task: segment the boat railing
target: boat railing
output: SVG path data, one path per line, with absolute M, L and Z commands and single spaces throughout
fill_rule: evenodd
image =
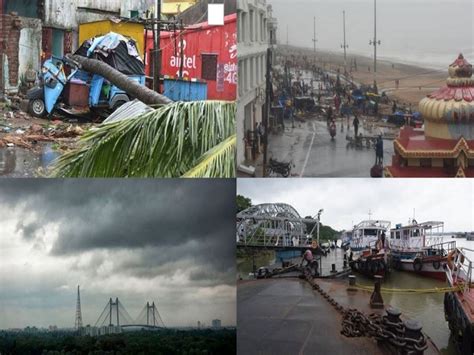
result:
M 468 292 L 471 286 L 472 272 L 473 265 L 471 260 L 467 256 L 466 251 L 474 252 L 473 250 L 466 248 L 455 248 L 450 254 L 454 258 L 446 263 L 446 275 L 451 286 L 462 286 L 462 292 Z
M 449 253 L 454 250 L 456 249 L 456 242 L 454 241 L 446 241 L 448 242 L 444 242 L 433 244 L 428 245 L 425 249 L 429 249 L 434 250 Z
M 431 247 L 444 244 L 443 240 L 443 236 L 426 236 L 425 239 L 425 244 L 427 247 Z M 448 242 L 446 242 L 446 243 L 450 243 Z

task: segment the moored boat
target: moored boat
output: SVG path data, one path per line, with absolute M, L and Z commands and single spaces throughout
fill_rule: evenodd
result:
M 376 275 L 384 276 L 389 271 L 390 259 L 386 235 L 390 226 L 390 222 L 381 220 L 365 220 L 356 225 L 353 230 L 350 242 L 350 249 L 349 264 L 353 270 L 357 271 L 367 276 L 372 277 Z
M 439 221 L 430 221 L 419 223 L 414 219 L 406 226 L 397 223 L 396 228 L 390 229 L 390 237 L 389 241 L 392 267 L 397 270 L 413 272 L 423 276 L 439 279 L 444 281 L 446 277 L 442 266 L 447 260 L 449 252 L 455 248 L 456 244 L 454 241 L 444 243 L 442 237 L 444 229 L 444 223 Z
M 448 260 L 444 265 L 447 281 L 449 286 L 458 289 L 454 291 L 445 293 L 444 304 L 445 318 L 449 325 L 453 339 L 460 354 L 472 354 L 474 351 L 474 290 L 472 287 L 472 270 L 473 266 L 472 261 L 466 256 L 466 251 L 474 252 L 474 251 L 466 248 L 457 248 L 450 252 Z

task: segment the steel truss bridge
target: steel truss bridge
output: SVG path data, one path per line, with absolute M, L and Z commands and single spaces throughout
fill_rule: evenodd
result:
M 307 249 L 309 247 L 316 247 L 316 243 L 312 239 L 312 233 L 318 226 L 320 220 L 312 218 L 302 218 L 296 210 L 290 205 L 282 203 L 267 203 L 250 207 L 242 211 L 237 214 L 236 231 L 237 248 L 258 249 L 297 250 Z M 307 224 L 313 224 L 312 230 L 307 233 Z

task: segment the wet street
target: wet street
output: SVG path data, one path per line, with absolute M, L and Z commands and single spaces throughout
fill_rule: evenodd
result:
M 277 279 L 246 281 L 238 283 L 237 297 L 238 301 L 237 316 L 239 326 L 237 332 L 238 354 L 348 354 L 391 354 L 391 350 L 371 339 L 366 337 L 346 337 L 340 334 L 342 317 L 330 304 L 305 281 L 295 278 L 293 279 Z M 356 308 L 366 314 L 375 313 L 384 314 L 383 310 L 371 310 L 368 303 L 370 292 L 365 291 L 347 292 L 347 282 L 339 280 L 330 281 L 319 279 L 318 284 L 345 308 Z M 429 346 L 424 355 L 439 353 L 434 345 L 428 341 Z
M 354 129 L 351 125 L 347 130 L 347 122 L 344 118 L 344 127 L 341 133 L 342 118 L 337 119 L 337 134 L 334 140 L 331 140 L 325 119 L 309 118 L 304 122 L 295 122 L 295 129 L 289 120 L 285 120 L 285 133 L 273 134 L 269 137 L 269 156 L 280 161 L 291 161 L 295 166 L 292 170 L 292 176 L 303 177 L 335 177 L 339 176 L 354 177 L 369 177 L 371 168 L 375 162 L 375 151 L 373 147 L 369 148 L 364 147 L 358 148 L 348 146 L 347 134 L 354 136 Z M 384 139 L 384 165 L 390 164 L 393 153 L 393 140 Z M 360 127 L 358 131 L 365 135 L 371 134 Z
M 329 306 L 325 299 L 315 294 L 310 285 L 303 281 L 296 279 L 281 279 L 277 280 L 248 281 L 238 284 L 237 299 L 238 297 L 237 317 L 238 327 L 237 332 L 238 354 L 313 354 L 317 353 L 326 354 L 381 354 L 377 344 L 365 338 L 346 338 L 340 334 L 340 319 L 335 320 L 334 317 L 340 317 L 333 308 Z

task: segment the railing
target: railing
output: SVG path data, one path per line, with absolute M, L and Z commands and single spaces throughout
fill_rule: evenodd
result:
M 451 264 L 449 261 L 446 265 L 446 275 L 451 286 L 461 286 L 463 291 L 461 292 L 468 292 L 470 288 L 471 284 L 472 272 L 472 262 L 467 256 L 465 252 L 466 251 L 474 252 L 473 250 L 466 248 L 455 248 L 454 251 L 454 259 Z
M 300 247 L 307 246 L 309 241 L 306 235 L 298 228 L 289 228 L 288 223 L 281 223 L 276 226 L 274 222 L 272 227 L 269 226 L 273 224 L 264 220 L 256 221 L 256 224 L 250 225 L 245 224 L 245 220 L 244 220 L 237 224 L 237 233 L 236 237 L 237 241 L 237 245 L 246 246 L 275 247 Z
M 398 250 L 415 251 L 420 250 L 427 247 L 431 247 L 435 245 L 443 244 L 443 236 L 430 236 L 424 235 L 426 236 L 413 237 L 413 236 L 406 240 L 398 239 L 391 239 L 393 238 L 388 239 L 391 249 Z
M 444 242 L 433 244 L 428 245 L 427 248 L 430 249 L 438 251 L 442 251 L 442 252 L 446 251 L 446 253 L 450 253 L 452 251 L 456 249 L 456 242 L 454 241 L 447 241 L 449 242 Z

